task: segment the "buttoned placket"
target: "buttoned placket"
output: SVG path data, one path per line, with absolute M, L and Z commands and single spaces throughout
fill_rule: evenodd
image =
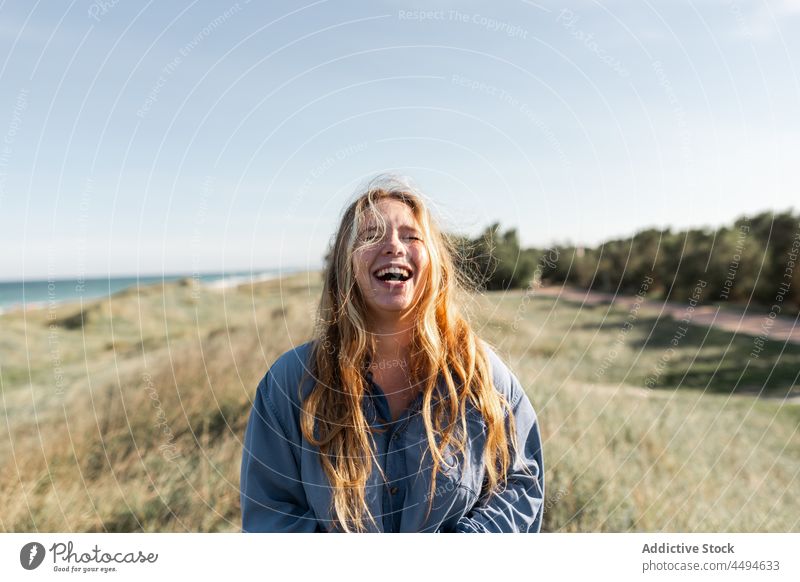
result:
M 405 501 L 406 481 L 409 476 L 408 468 L 406 464 L 406 457 L 400 445 L 401 439 L 412 417 L 417 411 L 422 400 L 421 392 L 396 421 L 391 421 L 391 413 L 385 393 L 372 378 L 372 373 L 367 371 L 367 380 L 373 393 L 374 399 L 372 403 L 380 420 L 375 420 L 376 428 L 383 430 L 378 438 L 386 439 L 384 472 L 386 480 L 382 497 L 383 523 L 385 532 L 396 532 L 400 530 L 402 512 Z

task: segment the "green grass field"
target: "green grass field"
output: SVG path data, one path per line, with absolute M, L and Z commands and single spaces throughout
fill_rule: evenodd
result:
M 314 307 L 321 289 L 319 273 L 308 273 L 219 292 L 181 282 L 129 291 L 83 306 L 72 305 L 0 316 L 0 372 L 4 437 L 0 442 L 0 528 L 4 531 L 239 531 L 239 480 L 242 440 L 256 385 L 276 356 L 311 337 Z M 779 399 L 799 383 L 800 345 L 768 345 L 757 360 L 749 357 L 753 338 L 694 326 L 673 345 L 678 323 L 643 310 L 635 313 L 605 306 L 586 307 L 516 291 L 473 297 L 465 305 L 479 334 L 494 345 L 525 386 L 539 416 L 545 445 L 546 485 L 544 531 L 800 531 L 800 499 L 796 494 L 800 473 L 800 404 Z

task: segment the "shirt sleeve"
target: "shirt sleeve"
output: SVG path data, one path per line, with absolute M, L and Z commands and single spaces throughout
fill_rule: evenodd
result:
M 468 513 L 457 522 L 455 531 L 464 533 L 481 532 L 522 532 L 535 533 L 540 531 L 543 511 L 544 489 L 544 473 L 542 448 L 539 428 L 535 412 L 529 399 L 522 389 L 517 379 L 509 373 L 513 394 L 516 401 L 512 401 L 512 413 L 514 417 L 518 448 L 513 457 L 513 462 L 509 470 L 505 486 L 501 484 L 493 495 L 483 495 Z
M 298 459 L 301 443 L 296 434 L 293 440 L 290 432 L 285 429 L 274 406 L 269 397 L 282 394 L 268 371 L 258 387 L 245 434 L 241 475 L 242 532 L 310 532 L 319 531 L 317 519 L 313 511 L 309 508 L 300 474 Z

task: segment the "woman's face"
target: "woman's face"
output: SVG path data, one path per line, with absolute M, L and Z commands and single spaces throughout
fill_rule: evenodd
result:
M 420 228 L 409 206 L 401 201 L 390 199 L 383 199 L 375 204 L 376 213 L 382 217 L 386 228 L 384 235 L 380 238 L 380 220 L 368 212 L 360 225 L 353 260 L 357 284 L 372 316 L 381 319 L 399 319 L 414 310 L 419 293 L 424 284 L 429 266 L 429 258 Z

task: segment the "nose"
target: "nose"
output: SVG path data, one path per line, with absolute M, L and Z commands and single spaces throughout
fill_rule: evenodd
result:
M 405 247 L 400 239 L 398 230 L 392 229 L 388 234 L 384 248 L 384 254 L 391 255 L 404 255 Z

